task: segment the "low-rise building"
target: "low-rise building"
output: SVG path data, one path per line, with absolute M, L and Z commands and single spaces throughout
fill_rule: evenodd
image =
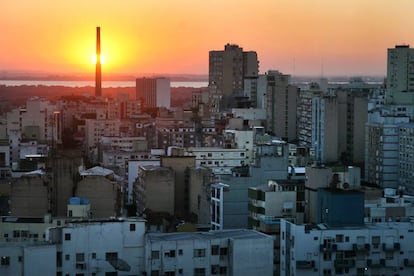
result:
M 414 273 L 414 257 L 412 253 L 412 245 L 414 241 L 414 228 L 412 222 L 386 223 L 372 223 L 354 227 L 331 227 L 325 224 L 310 225 L 306 224 L 299 225 L 282 219 L 281 223 L 280 268 L 280 275 L 337 275 L 341 274 L 348 275 L 406 275 Z
M 145 269 L 148 275 L 262 275 L 273 275 L 273 238 L 262 233 L 250 230 L 228 230 L 226 231 L 197 232 L 192 233 L 148 234 L 146 238 L 146 252 Z
M 86 170 L 80 171 L 81 180 L 76 184 L 75 191 L 75 196 L 81 198 L 86 198 L 89 200 L 91 207 L 91 217 L 96 218 L 106 218 L 116 216 L 121 214 L 123 199 L 123 184 L 122 179 L 111 170 L 97 166 Z

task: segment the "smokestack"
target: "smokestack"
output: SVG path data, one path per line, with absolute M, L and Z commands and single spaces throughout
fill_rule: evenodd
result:
M 102 95 L 101 90 L 101 56 L 100 37 L 100 27 L 97 27 L 96 30 L 97 31 L 96 36 L 96 62 L 95 89 L 95 95 L 96 97 L 100 97 Z

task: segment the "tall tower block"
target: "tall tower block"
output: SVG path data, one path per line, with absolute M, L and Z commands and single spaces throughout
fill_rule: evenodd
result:
M 102 90 L 101 83 L 101 56 L 100 37 L 100 27 L 97 27 L 96 30 L 96 63 L 95 82 L 95 95 L 96 97 L 100 97 L 102 95 L 101 90 Z

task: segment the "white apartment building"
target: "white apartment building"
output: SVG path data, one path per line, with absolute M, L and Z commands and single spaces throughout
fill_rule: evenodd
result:
M 414 216 L 414 196 L 406 195 L 401 195 L 396 189 L 388 188 L 383 189 L 384 196 L 379 198 L 371 199 L 365 199 L 365 223 L 390 222 L 397 222 L 406 221 Z
M 56 258 L 56 245 L 43 242 L 34 244 L 28 243 L 0 243 L 0 275 L 8 276 L 23 275 L 35 276 L 40 275 L 57 275 Z
M 371 112 L 369 115 L 369 120 L 366 125 L 365 148 L 365 175 L 366 181 L 376 184 L 384 188 L 397 188 L 399 185 L 399 154 L 400 150 L 399 141 L 399 125 L 405 123 L 409 123 L 409 118 L 405 116 L 397 116 L 393 114 L 381 114 L 385 111 L 383 109 L 382 112 L 378 111 Z
M 145 267 L 148 275 L 264 275 L 273 275 L 273 241 L 272 237 L 262 233 L 250 230 L 228 230 L 224 231 L 196 232 L 191 233 L 147 234 L 146 241 L 146 254 Z
M 122 273 L 130 275 L 141 275 L 144 271 L 144 250 L 145 220 L 138 218 L 121 218 L 123 219 L 93 220 L 72 222 L 61 228 L 50 228 L 48 235 L 49 242 L 57 245 L 57 251 L 55 253 L 57 273 L 64 275 L 99 275 L 107 273 Z
M 331 228 L 324 224 L 312 225 L 298 225 L 282 219 L 281 224 L 280 257 L 280 275 L 406 275 L 414 273 L 414 253 L 413 249 L 414 239 L 414 227 L 412 222 L 397 222 L 372 223 L 357 227 Z
M 97 220 L 74 220 L 67 222 L 63 220 L 58 220 L 62 225 L 56 225 L 56 220 L 51 224 L 44 224 L 45 238 L 40 241 L 19 240 L 0 243 L 0 275 L 20 275 L 171 275 L 171 271 L 176 275 L 273 275 L 273 237 L 251 230 L 240 230 L 184 233 L 152 234 L 145 234 L 145 219 L 131 217 L 129 218 L 116 218 Z M 16 229 L 23 229 L 19 223 L 7 222 L 14 225 Z
M 399 126 L 399 184 L 405 187 L 406 191 L 410 194 L 414 194 L 414 123 L 409 123 L 407 124 L 403 124 Z
M 202 166 L 210 168 L 214 174 L 231 174 L 231 169 L 234 167 L 242 166 L 250 164 L 252 158 L 248 156 L 252 153 L 248 149 L 244 148 L 239 149 L 237 148 L 231 149 L 227 149 L 211 147 L 205 147 L 199 148 L 191 147 L 185 149 L 184 156 L 195 156 L 196 160 L 196 166 Z
M 223 220 L 223 213 L 224 207 L 223 209 L 224 198 L 225 194 L 224 191 L 229 188 L 229 185 L 222 183 L 214 183 L 212 184 L 211 185 L 211 201 L 210 205 L 211 223 L 211 228 L 214 230 L 223 230 L 224 221 Z

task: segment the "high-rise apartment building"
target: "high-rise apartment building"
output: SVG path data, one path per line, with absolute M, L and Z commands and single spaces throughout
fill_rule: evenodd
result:
M 414 132 L 414 123 L 406 123 L 408 124 L 403 124 L 399 126 L 399 145 L 400 149 L 399 156 L 399 184 L 404 186 L 409 194 L 414 193 Z
M 338 105 L 336 96 L 327 94 L 319 97 L 312 97 L 312 144 L 315 154 L 315 160 L 322 163 L 329 162 L 336 162 L 338 159 Z
M 209 80 L 210 102 L 210 107 L 212 112 L 217 112 L 220 110 L 232 107 L 233 100 L 233 96 L 243 94 L 244 78 L 253 77 L 257 77 L 259 69 L 258 68 L 258 64 L 257 53 L 253 51 L 244 52 L 242 48 L 237 45 L 231 44 L 226 44 L 224 51 L 209 51 Z
M 170 80 L 165 78 L 147 78 L 136 78 L 136 99 L 142 101 L 141 106 L 143 108 L 164 107 L 169 109 L 171 102 Z
M 297 120 L 297 102 L 299 95 L 299 89 L 295 86 L 289 84 L 290 75 L 285 75 L 277 71 L 269 71 L 267 75 L 266 108 L 265 106 L 267 117 L 267 130 L 276 136 L 281 138 L 286 141 L 291 141 L 297 138 L 296 132 Z
M 399 154 L 400 150 L 399 141 L 399 124 L 408 123 L 409 117 L 397 116 L 393 114 L 383 115 L 377 111 L 369 113 L 369 119 L 366 125 L 365 150 L 365 178 L 368 182 L 376 184 L 384 188 L 398 188 L 399 184 L 398 180 L 399 168 Z
M 398 45 L 393 48 L 388 49 L 387 68 L 387 80 L 386 103 L 389 104 L 393 104 L 410 105 L 414 104 L 414 49 L 409 47 L 409 45 Z

